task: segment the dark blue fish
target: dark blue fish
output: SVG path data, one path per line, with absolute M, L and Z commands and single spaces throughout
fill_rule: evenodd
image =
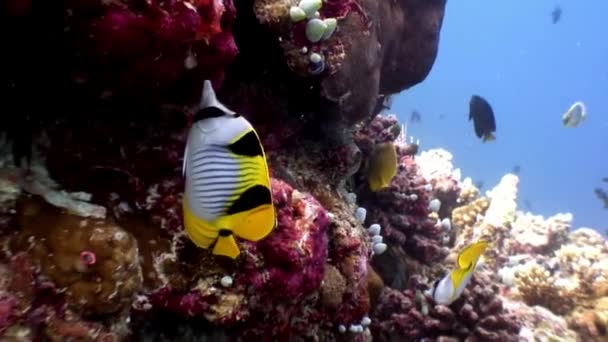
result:
M 496 131 L 496 125 L 493 110 L 489 103 L 483 98 L 477 95 L 473 95 L 470 100 L 469 119 L 474 121 L 474 127 L 477 137 L 482 139 L 483 142 L 491 141 L 495 140 L 494 132 Z
M 421 115 L 418 111 L 414 110 L 411 114 L 409 120 L 410 118 L 410 122 L 415 123 L 417 123 L 421 121 Z
M 552 19 L 552 23 L 555 24 L 561 19 L 562 10 L 560 6 L 559 5 L 555 7 L 551 13 Z

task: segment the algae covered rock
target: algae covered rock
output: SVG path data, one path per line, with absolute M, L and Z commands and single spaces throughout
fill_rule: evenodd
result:
M 113 313 L 127 309 L 142 286 L 142 277 L 136 241 L 130 234 L 109 220 L 85 218 L 67 213 L 61 209 L 50 205 L 37 197 L 23 197 L 19 204 L 19 222 L 21 231 L 11 245 L 14 251 L 26 251 L 33 264 L 60 289 L 64 289 L 69 304 L 77 311 L 87 315 L 100 315 Z

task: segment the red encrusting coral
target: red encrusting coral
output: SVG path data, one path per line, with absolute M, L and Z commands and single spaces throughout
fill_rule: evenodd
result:
M 234 60 L 238 52 L 231 30 L 237 12 L 231 0 L 207 0 L 191 2 L 182 0 L 130 2 L 94 0 L 70 0 L 65 2 L 49 3 L 33 1 L 26 14 L 27 29 L 14 31 L 16 45 L 26 41 L 40 49 L 52 46 L 50 50 L 44 52 L 48 59 L 40 66 L 54 69 L 54 89 L 47 89 L 55 96 L 66 101 L 62 105 L 78 103 L 85 105 L 100 99 L 114 98 L 146 105 L 168 103 L 190 104 L 199 97 L 203 79 L 211 79 L 216 87 L 223 81 L 225 70 Z M 34 51 L 10 47 L 10 42 L 8 49 L 11 59 L 15 61 L 15 81 L 18 86 L 28 90 L 27 80 L 39 71 L 48 76 L 50 71 L 26 65 L 33 58 L 24 55 Z M 36 36 L 35 32 L 45 32 Z
M 475 273 L 470 284 L 459 299 L 450 306 L 434 305 L 416 295 L 414 290 L 397 291 L 389 288 L 384 291 L 373 317 L 372 332 L 376 341 L 380 341 L 429 339 L 437 341 L 447 338 L 462 340 L 491 341 L 519 341 L 520 324 L 513 315 L 503 308 L 503 303 L 498 294 L 498 290 L 495 285 L 491 285 L 490 279 L 486 275 Z
M 234 326 L 233 330 L 241 336 L 272 336 L 276 338 L 287 338 L 306 334 L 302 327 L 293 325 L 290 318 L 302 315 L 303 306 L 310 306 L 309 310 L 314 311 L 314 301 L 306 304 L 309 295 L 317 291 L 324 276 L 325 261 L 327 257 L 327 241 L 326 232 L 329 222 L 327 214 L 317 201 L 309 195 L 295 190 L 285 182 L 273 179 L 272 184 L 273 199 L 277 210 L 277 225 L 269 236 L 257 243 L 238 240 L 243 252 L 234 271 L 235 275 L 232 287 L 221 290 L 211 287 L 211 278 L 192 279 L 192 287 L 185 291 L 172 288 L 170 284 L 148 295 L 145 312 L 168 311 L 185 317 L 202 316 L 218 325 Z M 222 303 L 226 298 L 233 298 L 235 302 Z M 165 276 L 171 278 L 177 276 L 166 271 Z

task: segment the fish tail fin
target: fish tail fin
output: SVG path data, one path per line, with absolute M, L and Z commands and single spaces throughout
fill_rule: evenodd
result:
M 240 253 L 240 250 L 233 235 L 229 235 L 227 236 L 219 236 L 217 240 L 213 249 L 213 254 L 218 255 L 222 255 L 227 256 L 233 259 L 236 259 Z

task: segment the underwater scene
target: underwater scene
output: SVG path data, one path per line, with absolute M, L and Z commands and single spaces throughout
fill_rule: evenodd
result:
M 498 342 L 608 341 L 608 45 L 605 38 L 608 1 L 431 0 L 3 0 L 0 9 L 1 60 L 0 159 L 0 342 L 29 341 L 128 342 L 213 341 Z

